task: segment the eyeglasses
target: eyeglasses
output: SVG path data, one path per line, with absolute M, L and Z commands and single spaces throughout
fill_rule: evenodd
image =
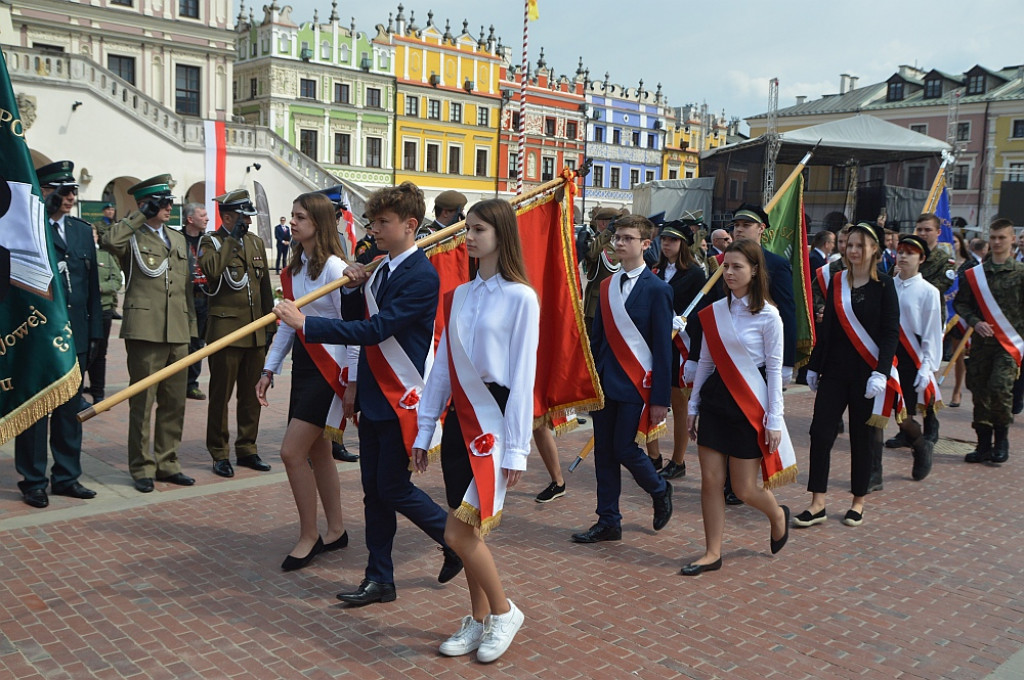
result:
M 633 241 L 642 240 L 640 237 L 632 236 L 616 235 L 611 237 L 611 242 L 614 244 L 612 245 L 621 243 L 627 245 Z
M 56 190 L 59 196 L 76 195 L 77 197 L 78 191 L 78 186 L 62 186 Z

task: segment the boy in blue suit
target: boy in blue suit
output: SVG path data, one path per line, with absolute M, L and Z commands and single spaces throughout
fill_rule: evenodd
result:
M 573 542 L 584 543 L 621 540 L 621 515 L 618 508 L 621 485 L 620 465 L 626 467 L 637 482 L 653 499 L 655 531 L 667 525 L 672 513 L 672 486 L 657 473 L 651 460 L 637 443 L 665 419 L 670 401 L 672 290 L 646 267 L 643 254 L 650 245 L 654 228 L 650 221 L 640 216 L 630 216 L 617 221 L 612 241 L 622 269 L 604 281 L 591 332 L 591 347 L 605 396 L 605 408 L 592 413 L 595 439 L 594 459 L 597 482 L 597 523 L 584 532 L 573 534 Z
M 342 292 L 342 321 L 305 316 L 288 300 L 274 308 L 279 317 L 294 328 L 303 330 L 308 342 L 360 346 L 357 381 L 348 385 L 346 396 L 346 416 L 359 411 L 360 463 L 369 558 L 364 579 L 356 591 L 337 595 L 340 600 L 357 606 L 396 599 L 391 552 L 397 525 L 396 512 L 401 512 L 443 548 L 445 557 L 438 580 L 445 584 L 462 570 L 462 562 L 443 540 L 448 513 L 412 483 L 410 460 L 412 442 L 416 432 L 416 404 L 424 382 L 426 358 L 432 349 L 434 320 L 439 296 L 439 276 L 422 251 L 415 246 L 415 233 L 426 211 L 422 191 L 409 181 L 398 186 L 381 189 L 371 196 L 365 208 L 377 246 L 387 255 L 371 276 L 361 264 L 352 265 L 343 272 L 351 279 Z

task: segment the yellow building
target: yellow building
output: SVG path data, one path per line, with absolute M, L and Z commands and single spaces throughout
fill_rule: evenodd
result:
M 501 100 L 499 82 L 501 59 L 493 32 L 487 37 L 474 38 L 467 32 L 468 22 L 463 21 L 461 34 L 453 35 L 447 21 L 443 31 L 434 26 L 432 11 L 424 28 L 417 28 L 413 13 L 407 21 L 400 7 L 394 24 L 379 32 L 376 41 L 393 45 L 395 50 L 396 101 L 395 150 L 395 184 L 411 180 L 423 189 L 429 200 L 445 189 L 456 189 L 467 195 L 470 203 L 495 195 L 498 157 L 498 128 Z
M 685 179 L 699 177 L 699 156 L 701 152 L 726 144 L 728 126 L 724 117 L 708 113 L 707 106 L 689 105 L 672 109 L 672 115 L 666 135 L 665 149 L 663 154 L 662 177 L 666 179 Z

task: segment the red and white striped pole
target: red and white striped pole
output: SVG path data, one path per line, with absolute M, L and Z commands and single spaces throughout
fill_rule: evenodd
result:
M 523 32 L 522 65 L 520 73 L 521 86 L 519 108 L 519 129 L 517 163 L 517 177 L 516 194 L 521 196 L 523 189 L 523 180 L 525 163 L 524 159 L 526 150 L 526 106 L 528 59 L 528 40 L 529 12 L 530 4 L 529 0 L 524 0 L 524 25 Z

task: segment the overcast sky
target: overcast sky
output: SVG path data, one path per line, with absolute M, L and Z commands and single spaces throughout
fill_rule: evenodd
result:
M 645 90 L 661 82 L 671 106 L 706 102 L 713 111 L 743 118 L 766 110 L 769 78 L 780 78 L 780 108 L 794 104 L 797 94 L 815 98 L 838 91 L 841 72 L 859 76 L 862 85 L 887 79 L 902 63 L 960 73 L 978 63 L 993 69 L 1024 63 L 1024 50 L 1020 49 L 1024 20 L 1014 2 L 1003 0 L 865 0 L 839 3 L 799 0 L 708 2 L 684 2 L 677 0 L 539 0 L 540 19 L 530 23 L 529 59 L 535 65 L 541 46 L 555 74 L 574 75 L 580 55 L 596 81 L 609 72 L 611 82 L 633 87 L 643 78 Z M 513 47 L 515 64 L 521 60 L 523 8 L 520 2 L 509 0 L 402 0 L 407 17 L 414 11 L 417 26 L 425 26 L 428 10 L 434 10 L 434 23 L 443 31 L 445 19 L 450 19 L 455 33 L 468 18 L 471 35 L 493 24 L 504 43 Z M 390 3 L 339 1 L 338 10 L 343 26 L 354 16 L 358 30 L 373 34 L 376 23 L 387 24 L 388 11 L 397 13 L 398 0 Z M 295 22 L 311 21 L 314 8 L 325 23 L 331 12 L 331 0 L 277 0 L 281 6 L 292 4 Z

